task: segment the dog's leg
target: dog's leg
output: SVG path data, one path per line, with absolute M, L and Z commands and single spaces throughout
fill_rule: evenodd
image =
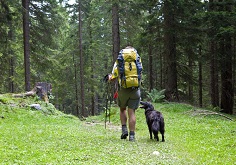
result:
M 164 136 L 164 130 L 163 127 L 160 131 L 160 132 L 162 136 L 162 142 L 164 142 L 165 141 Z
M 162 137 L 161 141 L 164 142 L 165 140 L 164 134 L 165 132 L 164 128 L 162 127 L 161 131 L 160 129 L 161 135 L 161 139 Z
M 164 135 L 165 129 L 164 118 L 163 120 L 160 124 L 160 132 L 162 136 L 162 142 L 165 142 Z
M 155 138 L 158 142 L 159 141 L 158 132 L 159 131 L 153 131 L 154 136 L 154 140 Z
M 155 136 L 155 138 L 158 142 L 159 141 L 158 132 L 157 132 Z
M 162 135 L 162 142 L 165 142 L 164 136 L 164 132 Z
M 152 131 L 151 126 L 148 126 L 150 135 L 150 139 L 154 139 L 152 137 Z

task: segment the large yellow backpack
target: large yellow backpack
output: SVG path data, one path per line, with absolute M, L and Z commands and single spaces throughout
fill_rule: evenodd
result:
M 141 79 L 142 65 L 140 57 L 135 49 L 122 49 L 119 54 L 117 59 L 120 82 L 119 81 L 120 86 L 124 88 L 139 87 L 141 82 Z

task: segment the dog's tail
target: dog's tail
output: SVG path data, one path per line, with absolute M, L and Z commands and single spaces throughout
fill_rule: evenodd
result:
M 165 130 L 165 125 L 163 116 L 161 116 L 160 123 L 160 130 L 161 134 L 164 134 Z
M 152 130 L 154 134 L 158 132 L 159 130 L 159 122 L 157 117 L 155 117 L 152 124 Z

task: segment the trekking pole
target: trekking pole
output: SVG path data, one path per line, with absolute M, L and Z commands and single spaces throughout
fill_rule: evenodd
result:
M 105 110 L 105 128 L 106 130 L 107 117 L 109 114 L 109 124 L 110 122 L 110 117 L 111 103 L 112 99 L 111 94 L 108 93 L 111 92 L 111 85 L 109 81 L 108 83 L 109 75 L 107 75 L 103 78 L 103 82 L 106 82 L 106 92 L 105 97 L 106 101 Z M 108 104 L 109 101 L 109 106 Z
M 111 93 L 111 86 L 109 82 L 107 85 L 107 88 L 106 99 L 106 103 L 105 118 L 105 129 L 106 129 L 107 115 L 108 117 L 108 121 L 110 124 L 110 118 L 111 104 L 112 99 L 111 94 L 112 93 L 109 94 L 110 91 Z
M 108 104 L 109 98 L 108 100 L 109 96 L 109 92 L 108 94 L 109 90 L 109 83 L 107 84 L 106 95 L 106 100 L 105 113 L 105 129 L 106 129 L 107 115 L 108 115 L 107 110 L 108 112 Z
M 110 122 L 110 118 L 111 114 L 110 116 L 111 107 L 111 103 L 112 99 L 111 94 L 111 86 L 109 82 L 108 93 L 109 106 L 108 109 L 109 113 L 108 111 L 109 119 L 109 124 Z M 109 94 L 110 91 L 110 96 Z

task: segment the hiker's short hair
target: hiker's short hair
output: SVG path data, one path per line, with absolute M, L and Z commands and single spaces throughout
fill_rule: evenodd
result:
M 131 46 L 126 46 L 125 49 L 135 49 Z

